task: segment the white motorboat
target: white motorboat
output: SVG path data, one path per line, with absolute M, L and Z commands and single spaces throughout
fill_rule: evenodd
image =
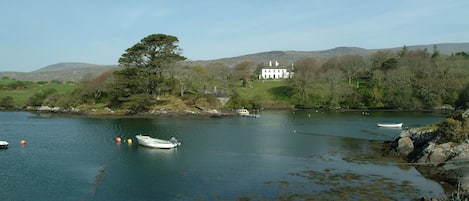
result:
M 389 128 L 402 128 L 403 124 L 404 123 L 378 123 L 377 125 L 378 127 Z
M 237 110 L 237 114 L 241 116 L 246 116 L 250 114 L 248 110 L 243 108 L 244 109 L 239 109 Z
M 169 140 L 165 140 L 149 137 L 151 136 L 141 135 L 140 134 L 136 136 L 137 139 L 139 144 L 143 146 L 154 148 L 167 149 L 174 148 L 181 145 L 181 144 L 177 139 L 173 137 Z
M 0 149 L 4 149 L 8 148 L 9 143 L 6 141 L 0 141 Z

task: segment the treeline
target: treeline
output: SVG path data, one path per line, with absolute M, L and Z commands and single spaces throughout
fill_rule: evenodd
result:
M 324 59 L 316 58 L 307 58 L 296 61 L 293 65 L 288 65 L 294 73 L 293 78 L 282 80 L 285 84 L 281 87 L 269 90 L 282 105 L 288 104 L 301 108 L 338 108 L 361 109 L 408 109 L 419 110 L 424 109 L 468 107 L 469 97 L 469 53 L 461 52 L 450 55 L 441 55 L 435 45 L 431 51 L 426 49 L 418 50 L 409 50 L 405 45 L 400 51 L 378 51 L 369 55 L 348 55 Z M 184 66 L 180 61 L 187 59 L 182 56 L 177 37 L 163 34 L 151 34 L 126 50 L 119 59 L 119 69 L 104 73 L 98 77 L 83 84 L 81 88 L 67 94 L 60 94 L 53 90 L 37 91 L 26 103 L 32 106 L 43 105 L 65 107 L 76 107 L 80 105 L 90 105 L 122 109 L 135 113 L 151 109 L 154 105 L 167 104 L 161 97 L 176 97 L 187 105 L 199 108 L 220 108 L 220 103 L 216 97 L 229 97 L 229 102 L 223 107 L 236 108 L 262 108 L 267 101 L 270 105 L 275 100 L 269 100 L 261 94 L 246 96 L 239 92 L 252 90 L 258 80 L 262 68 L 267 67 L 266 63 L 256 63 L 252 61 L 245 61 L 233 66 L 228 66 L 222 63 L 211 63 L 204 66 Z M 12 83 L 5 88 L 22 88 L 24 83 Z M 11 103 L 11 97 L 4 101 Z
M 440 55 L 436 45 L 431 53 L 427 49 L 409 51 L 405 46 L 398 52 L 380 51 L 367 56 L 349 55 L 321 60 L 312 58 L 300 60 L 295 63 L 295 75 L 290 81 L 290 87 L 288 93 L 294 98 L 294 102 L 303 107 L 329 107 L 352 108 L 395 109 L 428 109 L 462 107 L 467 107 L 469 85 L 469 60 L 465 53 L 458 53 L 451 55 Z
M 399 109 L 410 109 L 414 110 L 451 108 L 468 106 L 469 94 L 469 59 L 466 53 L 462 52 L 451 55 L 441 55 L 436 45 L 430 52 L 426 49 L 416 50 L 410 50 L 405 46 L 399 51 L 378 51 L 372 54 L 364 56 L 358 55 L 347 55 L 325 59 L 309 58 L 298 60 L 292 65 L 294 74 L 293 78 L 285 80 L 285 87 L 276 90 L 278 96 L 299 108 Z M 115 107 L 123 106 L 137 110 L 144 110 L 153 104 L 157 104 L 157 97 L 168 95 L 179 96 L 189 104 L 194 104 L 200 98 L 209 99 L 215 102 L 213 96 L 218 92 L 222 91 L 230 97 L 227 107 L 263 108 L 262 101 L 270 101 L 258 96 L 252 97 L 242 97 L 238 91 L 240 87 L 249 90 L 253 82 L 258 82 L 259 73 L 267 64 L 259 64 L 252 61 L 245 61 L 231 67 L 221 63 L 211 63 L 205 66 L 180 66 L 177 61 L 185 59 L 179 55 L 179 48 L 175 44 L 177 38 L 171 36 L 167 39 L 150 39 L 154 42 L 160 40 L 171 43 L 170 47 L 172 51 L 164 50 L 156 45 L 145 42 L 156 35 L 152 35 L 144 39 L 138 44 L 131 48 L 121 57 L 120 62 L 122 69 L 111 74 L 105 74 L 88 84 L 84 89 L 86 96 L 94 101 L 98 101 L 103 98 Z M 108 77 L 113 77 L 112 89 L 100 87 Z M 146 46 L 157 46 L 145 50 Z M 149 50 L 154 51 L 150 53 L 141 53 Z M 170 36 L 164 35 L 157 35 L 164 38 Z

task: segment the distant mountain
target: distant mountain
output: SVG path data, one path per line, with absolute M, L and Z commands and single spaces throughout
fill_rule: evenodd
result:
M 111 65 L 100 65 L 84 63 L 74 62 L 68 62 L 64 63 L 59 63 L 46 66 L 35 71 L 32 72 L 49 72 L 53 71 L 72 70 L 78 70 L 86 68 L 105 68 L 110 66 Z M 115 67 L 116 66 L 111 66 L 113 67 Z
M 381 50 L 397 51 L 403 48 L 403 46 L 399 47 L 376 49 L 367 49 L 356 47 L 337 47 L 329 50 L 311 51 L 274 51 L 251 54 L 229 58 L 225 58 L 213 60 L 207 60 L 185 61 L 186 65 L 198 65 L 203 66 L 209 63 L 216 62 L 220 62 L 229 66 L 233 66 L 244 61 L 252 61 L 256 63 L 266 63 L 277 60 L 282 64 L 288 64 L 293 63 L 298 60 L 310 57 L 319 58 L 327 58 L 337 56 L 341 56 L 349 54 L 366 55 Z M 430 52 L 434 51 L 432 46 L 436 45 L 441 54 L 451 55 L 451 54 L 459 52 L 469 52 L 469 42 L 467 43 L 447 43 L 423 45 L 411 46 L 407 46 L 408 50 L 426 49 Z
M 375 51 L 361 48 L 353 47 L 339 47 L 332 49 L 328 50 L 316 51 L 274 51 L 258 53 L 240 56 L 230 58 L 226 58 L 213 60 L 185 61 L 186 65 L 199 65 L 203 66 L 209 63 L 216 62 L 220 62 L 226 65 L 231 67 L 244 61 L 251 61 L 257 63 L 262 63 L 266 64 L 270 61 L 278 61 L 282 64 L 289 64 L 294 62 L 300 59 L 311 57 L 320 58 L 325 58 L 350 54 L 354 54 L 365 55 Z
M 107 71 L 112 70 L 118 67 L 115 65 L 101 65 L 82 63 L 75 63 L 72 62 L 68 63 L 59 63 L 47 66 L 39 69 L 35 71 L 26 73 L 22 72 L 0 72 L 0 77 L 7 77 L 11 79 L 21 80 L 42 81 L 58 80 L 63 81 L 69 81 L 80 82 L 80 81 L 92 79 Z
M 251 54 L 234 57 L 211 60 L 184 61 L 183 64 L 193 66 L 197 65 L 204 66 L 209 63 L 220 62 L 230 67 L 232 67 L 244 61 L 251 61 L 257 64 L 265 63 L 266 64 L 270 61 L 277 61 L 284 65 L 293 63 L 297 60 L 310 57 L 321 58 L 327 58 L 335 56 L 340 56 L 349 54 L 366 55 L 381 50 L 399 51 L 403 46 L 399 47 L 378 49 L 367 49 L 356 47 L 337 47 L 329 50 L 311 51 L 274 51 Z M 27 73 L 17 72 L 0 72 L 0 77 L 8 77 L 11 79 L 23 80 L 44 81 L 50 80 L 73 81 L 78 82 L 87 79 L 91 79 L 98 76 L 104 72 L 117 69 L 118 66 L 114 65 L 101 65 L 82 63 L 70 63 L 59 63 L 43 67 L 35 71 Z M 411 50 L 422 49 L 426 49 L 430 52 L 434 51 L 432 46 L 436 45 L 441 54 L 445 54 L 448 55 L 459 52 L 469 52 L 469 43 L 447 43 L 411 46 L 406 47 Z

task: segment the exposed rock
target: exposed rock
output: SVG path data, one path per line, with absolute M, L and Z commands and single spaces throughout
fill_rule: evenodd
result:
M 212 109 L 207 111 L 209 114 L 219 114 L 220 112 L 219 111 L 215 109 Z
M 422 156 L 418 159 L 417 160 L 418 163 L 427 163 L 433 165 L 438 165 L 447 161 L 451 158 L 454 152 L 451 148 L 451 142 L 442 144 L 436 144 L 432 141 L 423 151 L 423 152 Z
M 440 178 L 446 182 L 459 187 L 462 194 L 458 194 L 459 199 L 464 196 L 469 197 L 469 141 L 445 142 L 442 143 L 440 139 L 448 134 L 443 131 L 435 130 L 408 129 L 410 130 L 403 130 L 397 138 L 390 142 L 386 143 L 388 147 L 385 153 L 394 154 L 405 157 L 408 161 L 420 166 L 422 165 L 434 168 L 428 176 Z M 469 109 L 462 113 L 456 113 L 451 118 L 455 121 L 468 121 L 465 119 L 469 118 Z
M 402 154 L 407 155 L 414 151 L 414 147 L 413 142 L 410 137 L 403 137 L 399 139 L 398 142 L 397 150 L 399 154 Z
M 410 129 L 409 129 L 407 130 L 403 130 L 400 134 L 398 139 L 401 138 L 407 137 L 411 138 L 412 141 L 415 147 L 419 147 L 424 145 L 432 140 L 436 137 L 436 133 L 431 130 Z
M 62 108 L 58 107 L 54 107 L 44 106 L 39 106 L 41 107 L 37 107 L 36 110 L 39 111 L 45 111 L 56 112 L 60 110 Z
M 185 110 L 183 111 L 187 114 L 196 114 L 197 112 L 189 110 Z

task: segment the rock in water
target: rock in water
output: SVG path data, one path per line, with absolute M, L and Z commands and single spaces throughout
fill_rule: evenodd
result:
M 397 150 L 399 154 L 407 155 L 414 151 L 414 146 L 413 142 L 410 137 L 403 137 L 398 140 L 398 145 Z

